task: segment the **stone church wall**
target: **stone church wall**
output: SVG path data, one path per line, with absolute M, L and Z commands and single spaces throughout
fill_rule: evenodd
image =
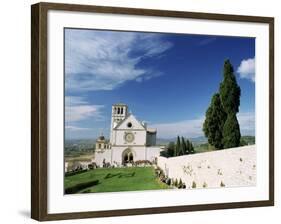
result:
M 113 152 L 109 149 L 106 149 L 106 150 L 102 152 L 103 151 L 98 152 L 100 151 L 95 152 L 95 157 L 93 161 L 94 162 L 99 166 L 101 167 L 103 165 L 103 161 L 105 158 L 105 162 L 109 162 L 111 163 L 110 159 L 111 157 L 111 152 Z
M 127 130 L 119 130 L 117 131 L 116 132 L 116 142 L 115 140 L 116 145 L 125 145 L 129 146 L 140 145 L 145 145 L 146 143 L 146 131 L 144 130 L 131 130 L 133 131 Z M 131 143 L 126 143 L 126 141 L 124 139 L 125 132 L 132 132 L 134 135 L 134 141 Z

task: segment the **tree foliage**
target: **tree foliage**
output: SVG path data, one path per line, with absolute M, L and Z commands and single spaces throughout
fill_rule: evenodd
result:
M 183 137 L 177 136 L 177 139 L 175 143 L 174 142 L 170 142 L 167 147 L 167 153 L 168 157 L 178 156 L 190 154 L 195 153 L 195 151 L 192 142 L 187 139 L 186 139 L 182 136 Z
M 241 137 L 239 124 L 235 113 L 230 113 L 232 114 L 228 114 L 227 119 L 224 125 L 223 132 L 223 142 L 224 148 L 229 148 L 236 147 L 240 145 L 240 139 Z
M 195 153 L 195 151 L 193 145 L 191 141 L 187 139 L 186 142 L 187 153 L 185 154 L 191 154 Z
M 184 137 L 181 137 L 181 151 L 180 155 L 183 155 L 188 154 L 188 151 L 186 143 Z
M 189 147 L 188 148 L 189 154 L 194 154 L 195 152 L 194 146 L 193 145 L 191 141 L 187 140 L 188 143 L 189 141 Z
M 167 149 L 167 156 L 169 157 L 173 157 L 175 154 L 175 143 L 173 142 L 169 142 Z
M 217 92 L 212 98 L 211 104 L 209 107 L 206 112 L 206 117 L 203 126 L 203 131 L 205 135 L 208 139 L 208 143 L 212 145 L 216 148 L 219 149 L 223 148 L 222 137 L 223 139 L 222 131 L 223 133 L 223 128 L 226 118 L 226 114 L 223 108 L 221 103 L 220 96 Z
M 215 94 L 212 98 L 211 103 L 209 107 L 206 112 L 205 120 L 203 126 L 203 130 L 205 135 L 208 139 L 208 143 L 218 149 L 233 147 L 239 146 L 241 137 L 239 125 L 236 115 L 239 111 L 241 90 L 237 83 L 233 68 L 229 60 L 224 61 L 223 76 L 223 80 L 220 85 L 219 92 Z
M 181 148 L 181 145 L 180 138 L 178 135 L 177 138 L 175 150 L 174 156 L 179 156 Z
M 230 62 L 229 60 L 226 60 L 224 64 L 223 79 L 222 83 L 220 85 L 220 95 L 222 104 L 224 109 L 227 114 L 240 112 L 239 111 L 240 101 L 241 90 L 238 84 L 237 83 L 236 78 L 233 72 L 233 67 Z

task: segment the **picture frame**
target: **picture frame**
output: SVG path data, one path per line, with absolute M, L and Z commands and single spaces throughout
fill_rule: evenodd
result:
M 274 18 L 270 17 L 231 15 L 196 12 L 172 11 L 163 10 L 111 7 L 68 4 L 46 3 L 39 3 L 31 6 L 31 57 L 32 61 L 31 66 L 31 136 L 31 214 L 31 218 L 41 221 L 68 219 L 74 219 L 104 217 L 135 215 L 167 213 L 224 209 L 269 206 L 274 206 Z M 244 23 L 265 25 L 268 32 L 267 41 L 268 47 L 267 51 L 268 59 L 268 87 L 268 107 L 266 106 L 268 117 L 268 125 L 267 129 L 268 142 L 266 151 L 268 160 L 266 160 L 267 172 L 267 178 L 264 183 L 266 190 L 266 199 L 248 200 L 208 203 L 189 204 L 157 206 L 131 207 L 128 205 L 126 209 L 115 209 L 89 210 L 88 208 L 80 211 L 50 212 L 49 208 L 52 197 L 50 193 L 50 174 L 49 168 L 52 163 L 49 149 L 56 144 L 50 143 L 49 117 L 51 100 L 50 95 L 50 85 L 54 84 L 50 79 L 49 75 L 52 64 L 49 64 L 50 58 L 48 51 L 50 47 L 50 37 L 48 32 L 52 25 L 51 21 L 49 17 L 50 12 L 64 12 L 64 15 L 67 19 L 67 13 L 83 13 L 87 16 L 94 14 L 101 14 L 104 16 L 118 16 L 148 18 L 171 20 L 190 20 L 219 22 L 245 24 Z M 57 150 L 62 152 L 64 151 L 58 145 Z M 134 192 L 130 194 L 131 200 Z M 63 89 L 65 87 L 61 86 L 59 88 Z M 108 29 L 107 25 L 104 29 Z M 224 35 L 223 30 L 221 35 Z

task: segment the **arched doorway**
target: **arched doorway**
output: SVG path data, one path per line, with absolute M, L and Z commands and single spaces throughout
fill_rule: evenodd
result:
M 134 156 L 135 158 L 134 153 L 131 149 L 127 148 L 129 149 L 124 150 L 122 154 L 122 164 L 124 165 L 129 163 L 133 163 L 134 161 Z

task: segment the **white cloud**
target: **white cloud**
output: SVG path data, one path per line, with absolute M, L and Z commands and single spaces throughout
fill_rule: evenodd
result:
M 242 135 L 255 135 L 255 113 L 253 112 L 241 112 L 237 114 L 237 118 L 240 126 L 240 130 Z
M 156 128 L 157 128 L 157 137 L 160 138 L 173 138 L 179 135 L 180 136 L 191 138 L 197 137 L 204 136 L 203 130 L 202 129 L 205 118 L 206 117 L 202 116 L 200 118 L 196 119 L 188 120 L 184 120 L 176 122 L 170 123 L 158 123 L 152 124 L 149 126 Z M 241 112 L 237 114 L 237 118 L 240 126 L 240 130 L 242 135 L 255 135 L 255 113 L 253 112 Z
M 77 131 L 90 130 L 90 128 L 87 128 L 75 126 L 65 126 L 65 129 L 69 131 Z
M 129 80 L 135 80 L 140 78 L 144 81 L 146 76 L 151 77 L 152 79 L 154 71 L 151 68 L 143 69 L 138 66 L 141 61 L 148 57 L 160 56 L 172 46 L 170 42 L 163 40 L 159 35 L 133 32 L 120 32 L 67 29 L 65 35 L 65 61 L 66 83 L 66 88 L 75 91 L 102 90 L 111 90 Z
M 70 96 L 66 96 L 65 99 L 65 120 L 67 123 L 70 122 L 75 122 L 87 119 L 88 118 L 92 118 L 96 120 L 100 120 L 103 118 L 101 114 L 101 109 L 105 106 L 101 105 L 96 105 L 90 104 L 87 102 L 81 97 Z
M 84 105 L 87 104 L 87 100 L 86 102 L 85 99 L 83 97 L 73 96 L 65 96 L 65 105 L 68 106 L 80 105 Z
M 215 37 L 209 37 L 207 38 L 202 40 L 197 44 L 200 46 L 204 46 L 209 44 L 212 43 L 218 39 Z
M 246 59 L 242 60 L 237 70 L 240 76 L 240 78 L 248 79 L 252 81 L 253 82 L 255 82 L 255 58 L 248 58 L 250 59 Z
M 157 128 L 157 137 L 160 138 L 173 138 L 179 135 L 180 136 L 184 136 L 189 138 L 198 137 L 204 135 L 202 129 L 204 118 L 199 118 L 197 119 L 189 120 L 185 120 L 172 123 L 165 123 L 151 124 L 152 127 Z
M 164 74 L 160 72 L 153 72 L 155 73 L 151 73 L 145 76 L 141 76 L 137 78 L 136 79 L 137 82 L 141 82 L 149 80 L 153 78 L 158 77 Z

